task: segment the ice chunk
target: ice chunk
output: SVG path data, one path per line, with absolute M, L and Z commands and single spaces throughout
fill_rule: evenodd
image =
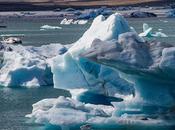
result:
M 76 100 L 70 98 L 66 98 L 61 96 L 59 98 L 51 99 L 45 99 L 33 104 L 33 109 L 32 114 L 26 115 L 26 117 L 28 117 L 33 118 L 35 122 L 40 123 L 50 124 L 57 125 L 68 125 L 83 124 L 87 122 L 91 119 L 95 117 L 107 117 L 111 116 L 112 112 L 115 109 L 111 106 L 95 105 L 89 104 L 85 104 Z
M 65 25 L 69 25 L 73 23 L 73 19 L 68 19 L 66 18 L 64 19 L 59 23 Z
M 132 32 L 126 32 L 128 33 L 121 34 L 117 42 L 103 41 L 99 41 L 92 44 L 91 48 L 86 50 L 87 51 L 80 55 L 86 57 L 98 63 L 102 63 L 102 64 L 110 66 L 127 74 L 121 77 L 125 79 L 135 83 L 136 92 L 137 99 L 144 104 L 144 102 L 149 103 L 149 105 L 168 106 L 173 106 L 174 102 L 175 102 L 174 93 L 175 92 L 173 88 L 175 83 L 174 81 L 175 79 L 175 66 L 174 68 L 175 62 L 175 47 L 169 44 L 162 43 L 158 42 L 143 42 L 139 41 L 136 34 Z M 135 105 L 139 108 L 139 102 L 138 105 L 135 101 Z M 163 100 L 159 101 L 159 99 L 161 96 Z M 127 76 L 131 74 L 133 76 Z M 116 106 L 119 106 L 118 102 Z M 111 44 L 107 43 L 110 42 Z
M 91 47 L 92 41 L 97 38 L 103 40 L 118 39 L 118 35 L 122 33 L 124 33 L 130 31 L 130 28 L 127 22 L 121 15 L 116 13 L 110 16 L 108 17 L 110 18 L 105 19 L 105 17 L 101 15 L 94 19 L 94 20 L 91 26 L 83 35 L 66 53 L 62 55 L 58 55 L 57 57 L 53 59 L 53 63 L 52 68 L 54 83 L 54 87 L 57 88 L 65 89 L 72 91 L 79 88 L 91 91 L 94 91 L 95 93 L 102 94 L 110 96 L 115 96 L 115 93 L 123 93 L 128 94 L 133 92 L 132 84 L 131 84 L 124 80 L 119 77 L 118 72 L 117 72 L 105 66 L 94 63 L 91 62 L 83 58 L 79 58 L 79 54 L 84 51 Z M 124 91 L 122 90 L 126 89 L 129 91 Z M 76 97 L 76 95 L 72 96 Z
M 44 25 L 39 28 L 41 29 L 45 29 L 43 30 L 48 29 L 62 29 L 62 27 L 56 26 Z
M 65 25 L 76 24 L 83 25 L 89 22 L 87 21 L 89 20 L 78 20 L 68 19 L 66 18 L 64 19 L 59 23 Z
M 51 70 L 49 63 L 49 59 L 55 56 L 63 53 L 67 50 L 66 49 L 65 47 L 59 44 L 54 44 L 46 45 L 39 47 L 35 47 L 18 45 L 16 46 L 12 45 L 0 44 L 1 45 L 0 50 L 0 56 L 1 60 L 0 65 L 0 85 L 2 86 L 15 87 L 25 86 L 23 87 L 36 87 L 48 85 L 52 85 L 53 83 L 52 75 Z
M 147 38 L 154 37 L 168 37 L 166 34 L 161 32 L 163 30 L 159 30 L 159 32 L 153 32 L 155 33 L 152 32 L 153 28 L 151 27 L 149 27 L 149 25 L 145 23 L 143 25 L 143 32 L 139 34 L 139 36 L 144 37 L 149 37 Z
M 66 128 L 68 129 L 72 127 L 77 126 L 77 129 L 82 128 L 90 128 L 92 125 L 92 128 L 104 128 L 108 129 L 112 127 L 113 128 L 117 128 L 120 126 L 123 128 L 128 127 L 128 123 L 131 126 L 136 126 L 141 125 L 142 127 L 145 126 L 159 126 L 159 127 L 163 125 L 172 125 L 173 121 L 166 122 L 160 118 L 157 119 L 148 117 L 143 117 L 142 115 L 138 116 L 135 115 L 131 116 L 127 114 L 124 114 L 120 117 L 115 116 L 115 108 L 111 106 L 97 105 L 89 104 L 85 104 L 76 100 L 70 99 L 72 98 L 58 97 L 60 98 L 45 99 L 33 104 L 33 110 L 31 114 L 26 115 L 26 117 L 32 118 L 34 122 L 48 125 L 54 125 L 59 126 L 62 128 Z

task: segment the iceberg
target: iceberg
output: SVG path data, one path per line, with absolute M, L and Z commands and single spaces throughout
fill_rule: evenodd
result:
M 134 92 L 133 87 L 133 85 L 122 79 L 120 77 L 117 72 L 103 65 L 98 65 L 100 64 L 93 63 L 83 58 L 80 58 L 79 55 L 81 53 L 88 49 L 91 45 L 93 40 L 97 38 L 102 39 L 100 40 L 118 39 L 118 35 L 122 33 L 130 31 L 130 28 L 128 24 L 125 20 L 121 15 L 116 13 L 116 14 L 111 15 L 109 18 L 105 19 L 105 17 L 101 15 L 94 19 L 94 20 L 91 26 L 78 41 L 74 43 L 72 47 L 64 54 L 62 55 L 58 55 L 57 57 L 53 58 L 53 61 L 51 66 L 53 75 L 54 85 L 55 88 L 66 89 L 71 91 L 73 97 L 78 97 L 82 94 L 87 91 L 91 91 L 97 93 L 115 97 L 116 92 L 117 93 L 130 94 Z M 85 90 L 81 92 L 73 93 L 74 88 L 75 90 L 80 89 L 80 88 Z M 63 80 L 62 76 L 67 77 Z
M 35 121 L 35 122 L 40 123 L 45 123 L 45 124 L 49 123 L 54 125 L 67 126 L 78 124 L 83 124 L 87 123 L 94 118 L 99 117 L 107 117 L 111 116 L 112 112 L 115 109 L 111 106 L 97 105 L 89 104 L 85 104 L 71 98 L 66 98 L 62 96 L 61 96 L 57 98 L 47 99 L 42 100 L 34 104 L 33 105 L 33 109 L 32 114 L 26 115 L 26 117 L 33 118 L 37 119 Z
M 61 126 L 64 129 L 71 126 L 78 126 L 77 129 L 82 128 L 98 127 L 102 126 L 103 128 L 109 126 L 110 129 L 113 125 L 115 127 L 133 125 L 140 126 L 158 126 L 159 129 L 162 126 L 170 126 L 175 124 L 174 119 L 174 112 L 173 114 L 175 100 L 174 96 L 175 94 L 174 87 L 175 83 L 175 79 L 174 75 L 175 71 L 174 62 L 175 47 L 169 44 L 157 42 L 147 42 L 135 32 L 133 28 L 130 28 L 127 22 L 119 13 L 110 15 L 107 19 L 101 15 L 95 18 L 91 26 L 78 41 L 73 44 L 66 52 L 53 58 L 50 62 L 53 75 L 54 88 L 64 89 L 70 91 L 72 97 L 70 98 L 61 97 L 50 99 L 44 99 L 34 104 L 32 113 L 25 116 L 33 119 L 34 122 Z
M 68 19 L 66 18 L 64 19 L 59 23 L 65 25 L 76 24 L 83 25 L 88 23 L 88 20 L 78 20 Z
M 40 30 L 53 29 L 62 29 L 62 27 L 56 26 L 44 25 L 40 27 Z
M 72 23 L 75 24 L 83 25 L 88 23 L 88 20 L 76 20 Z
M 72 24 L 73 20 L 74 19 L 68 19 L 66 18 L 64 19 L 59 23 L 64 25 L 68 25 Z
M 137 108 L 144 113 L 146 110 L 149 114 L 159 111 L 165 111 L 165 109 L 169 109 L 174 106 L 175 101 L 174 92 L 175 77 L 174 75 L 175 69 L 174 65 L 175 61 L 174 53 L 175 55 L 175 48 L 173 45 L 159 42 L 144 42 L 140 41 L 135 33 L 131 32 L 126 32 L 128 33 L 121 34 L 116 42 L 111 42 L 110 47 L 108 41 L 102 41 L 98 40 L 98 42 L 94 41 L 90 49 L 86 50 L 86 52 L 82 53 L 81 56 L 85 57 L 91 60 L 111 67 L 117 69 L 124 79 L 131 82 L 135 84 L 134 86 L 136 90 L 136 97 L 128 102 L 115 103 L 118 108 L 121 104 L 121 109 L 130 108 L 130 111 Z M 154 109 L 148 112 L 147 108 L 148 109 Z M 161 97 L 161 102 L 160 100 Z
M 53 83 L 52 75 L 50 65 L 48 60 L 55 56 L 63 53 L 67 50 L 67 48 L 59 44 L 54 44 L 46 45 L 39 47 L 26 46 L 18 45 L 9 45 L 0 43 L 0 86 L 15 87 L 26 87 L 30 88 L 33 87 L 37 87 L 49 85 L 52 85 Z
M 161 30 L 158 31 L 160 32 L 157 32 L 153 33 L 152 30 L 154 28 L 150 27 L 149 26 L 149 25 L 145 23 L 143 25 L 143 32 L 139 34 L 139 36 L 144 37 L 149 37 L 147 38 L 156 37 L 168 37 L 166 34 L 161 32 Z

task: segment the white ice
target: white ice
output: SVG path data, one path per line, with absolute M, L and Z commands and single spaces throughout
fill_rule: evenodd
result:
M 143 32 L 138 35 L 141 37 L 149 37 L 147 38 L 154 37 L 168 37 L 165 33 L 161 32 L 163 30 L 160 30 L 156 32 L 151 31 L 154 29 L 151 27 L 149 27 L 149 25 L 145 23 L 143 25 Z
M 62 27 L 56 26 L 46 25 L 44 25 L 40 27 L 40 31 L 41 30 L 54 29 L 62 29 Z
M 65 25 L 76 24 L 83 25 L 88 23 L 88 20 L 76 20 L 64 18 L 60 23 L 60 24 Z
M 41 123 L 57 125 L 67 125 L 82 124 L 88 122 L 88 120 L 92 120 L 95 117 L 108 117 L 112 115 L 112 111 L 114 111 L 114 108 L 111 106 L 97 105 L 89 104 L 85 104 L 71 98 L 66 98 L 61 96 L 57 98 L 47 99 L 42 100 L 34 104 L 33 105 L 33 109 L 32 114 L 26 115 L 26 117 L 29 117 L 34 119 L 36 123 Z

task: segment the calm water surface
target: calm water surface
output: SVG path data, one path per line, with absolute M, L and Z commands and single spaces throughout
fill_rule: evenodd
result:
M 32 104 L 42 99 L 46 98 L 50 98 L 57 97 L 61 95 L 70 95 L 64 91 L 52 88 L 54 86 L 49 86 L 44 88 L 30 89 L 22 89 L 18 88 L 14 89 L 0 87 L 0 130 L 36 130 L 45 129 L 42 125 L 36 124 L 27 123 L 24 116 L 32 111 Z M 0 29 L 0 35 L 9 34 L 21 34 L 25 36 L 22 39 L 24 45 L 31 45 L 38 46 L 51 43 L 57 43 L 68 44 L 74 42 L 80 38 L 85 31 L 90 25 L 90 23 L 83 25 L 69 25 L 67 26 L 58 24 L 61 21 L 53 20 L 39 20 L 35 21 L 31 20 L 20 20 L 16 20 L 4 21 L 4 24 L 8 27 L 4 29 Z M 166 38 L 159 38 L 156 40 L 164 41 L 170 43 L 175 44 L 175 19 L 167 19 L 128 19 L 130 25 L 135 28 L 138 33 L 142 32 L 142 26 L 144 21 L 154 28 L 155 31 L 162 29 L 164 33 L 165 33 L 170 37 Z M 41 31 L 39 26 L 45 25 L 60 26 L 63 28 L 60 30 L 49 30 Z M 133 130 L 133 128 L 129 127 L 123 129 L 128 129 Z M 58 129 L 53 127 L 52 129 Z M 170 128 L 165 128 L 167 130 Z
M 15 20 L 6 20 L 2 22 L 5 22 L 1 24 L 6 25 L 7 25 L 7 28 L 2 29 L 1 27 L 0 30 L 0 35 L 13 34 L 25 35 L 22 39 L 24 45 L 30 45 L 39 46 L 44 44 L 55 43 L 69 44 L 74 42 L 78 40 L 82 35 L 89 27 L 91 23 L 91 22 L 85 25 L 59 25 L 60 21 L 56 20 L 21 20 L 17 19 Z M 143 19 L 127 19 L 130 25 L 134 27 L 138 33 L 142 32 L 142 26 L 144 22 L 149 24 L 152 28 L 153 26 L 153 31 L 157 31 L 158 29 L 162 29 L 164 33 L 168 35 L 170 37 L 166 38 L 158 38 L 158 40 L 167 42 L 171 43 L 175 42 L 175 19 L 173 18 L 168 18 L 170 19 L 164 18 L 145 18 Z M 52 30 L 46 30 L 42 31 L 41 32 L 40 27 L 44 25 L 58 26 L 62 27 L 62 29 Z

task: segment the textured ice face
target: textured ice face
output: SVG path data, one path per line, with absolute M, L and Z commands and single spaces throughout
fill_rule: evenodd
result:
M 71 91 L 72 93 L 72 89 L 76 89 L 81 88 L 86 90 L 95 91 L 93 92 L 111 96 L 115 96 L 116 92 L 125 94 L 129 94 L 133 93 L 133 89 L 131 84 L 124 80 L 119 77 L 118 72 L 117 72 L 105 66 L 91 62 L 86 59 L 82 58 L 79 57 L 79 54 L 90 48 L 93 40 L 97 38 L 102 40 L 103 41 L 113 39 L 118 39 L 119 34 L 124 33 L 130 31 L 130 28 L 127 22 L 121 15 L 116 13 L 110 16 L 106 19 L 105 18 L 105 17 L 101 15 L 94 19 L 94 20 L 91 26 L 83 35 L 78 41 L 74 43 L 72 47 L 64 54 L 60 55 L 53 59 L 52 72 L 53 72 L 54 86 L 56 88 L 66 89 Z
M 28 117 L 32 118 L 38 123 L 43 123 L 47 124 L 49 123 L 55 125 L 71 125 L 88 123 L 88 121 L 94 118 L 99 117 L 108 117 L 112 115 L 112 111 L 115 109 L 111 106 L 95 105 L 89 104 L 85 104 L 76 100 L 70 98 L 66 98 L 61 96 L 59 98 L 49 99 L 45 99 L 33 104 L 33 109 L 32 114 L 27 115 L 26 117 Z
M 171 75 L 172 76 L 168 75 L 170 71 L 174 73 L 174 60 L 175 62 L 174 55 L 175 51 L 173 46 L 169 44 L 157 42 L 156 41 L 152 42 L 143 42 L 143 41 L 139 39 L 138 35 L 132 32 L 126 32 L 128 33 L 121 34 L 119 37 L 118 41 L 108 41 L 94 40 L 92 45 L 90 49 L 87 49 L 87 51 L 80 55 L 86 57 L 100 63 L 111 66 L 126 73 L 131 74 L 135 73 L 139 75 L 149 74 L 148 75 L 154 74 L 155 76 L 160 74 L 161 72 L 162 76 L 162 77 L 167 78 L 174 79 L 175 77 Z
M 45 99 L 33 104 L 33 110 L 31 114 L 25 116 L 30 118 L 37 123 L 46 124 L 59 126 L 63 129 L 67 128 L 68 129 L 72 127 L 77 126 L 77 129 L 89 127 L 90 128 L 107 128 L 105 129 L 112 128 L 128 128 L 128 124 L 131 126 L 138 126 L 138 125 L 142 126 L 141 128 L 148 126 L 149 129 L 151 125 L 152 126 L 156 126 L 159 128 L 166 125 L 170 125 L 174 122 L 166 122 L 160 117 L 148 118 L 140 116 L 131 116 L 127 114 L 123 114 L 120 118 L 115 115 L 115 110 L 116 109 L 111 106 L 100 105 L 86 104 L 83 103 L 78 101 L 71 98 L 59 97 L 60 98 Z
M 135 84 L 136 91 L 136 95 L 141 102 L 153 105 L 168 106 L 168 107 L 173 106 L 175 101 L 174 94 L 175 94 L 174 87 L 175 81 L 174 83 L 175 78 L 174 74 L 175 70 L 174 64 L 175 58 L 174 56 L 175 52 L 175 47 L 169 44 L 157 42 L 143 42 L 139 40 L 137 34 L 130 32 L 128 32 L 120 35 L 118 41 L 105 41 L 95 40 L 92 45 L 90 49 L 80 55 L 87 58 L 99 63 L 109 66 L 118 70 L 126 74 L 123 78 L 129 80 Z M 138 103 L 134 103 L 136 107 L 140 108 Z M 160 101 L 159 97 L 162 97 L 161 101 Z M 129 106 L 129 102 L 127 105 Z
M 0 44 L 0 85 L 2 86 L 15 87 L 22 87 L 20 86 L 27 87 L 37 87 L 41 86 L 52 85 L 53 83 L 53 77 L 49 63 L 49 59 L 57 55 L 65 52 L 66 48 L 63 46 L 59 44 L 52 44 L 39 47 L 31 47 L 29 46 L 27 47 L 19 45 L 17 46 L 12 45 Z

